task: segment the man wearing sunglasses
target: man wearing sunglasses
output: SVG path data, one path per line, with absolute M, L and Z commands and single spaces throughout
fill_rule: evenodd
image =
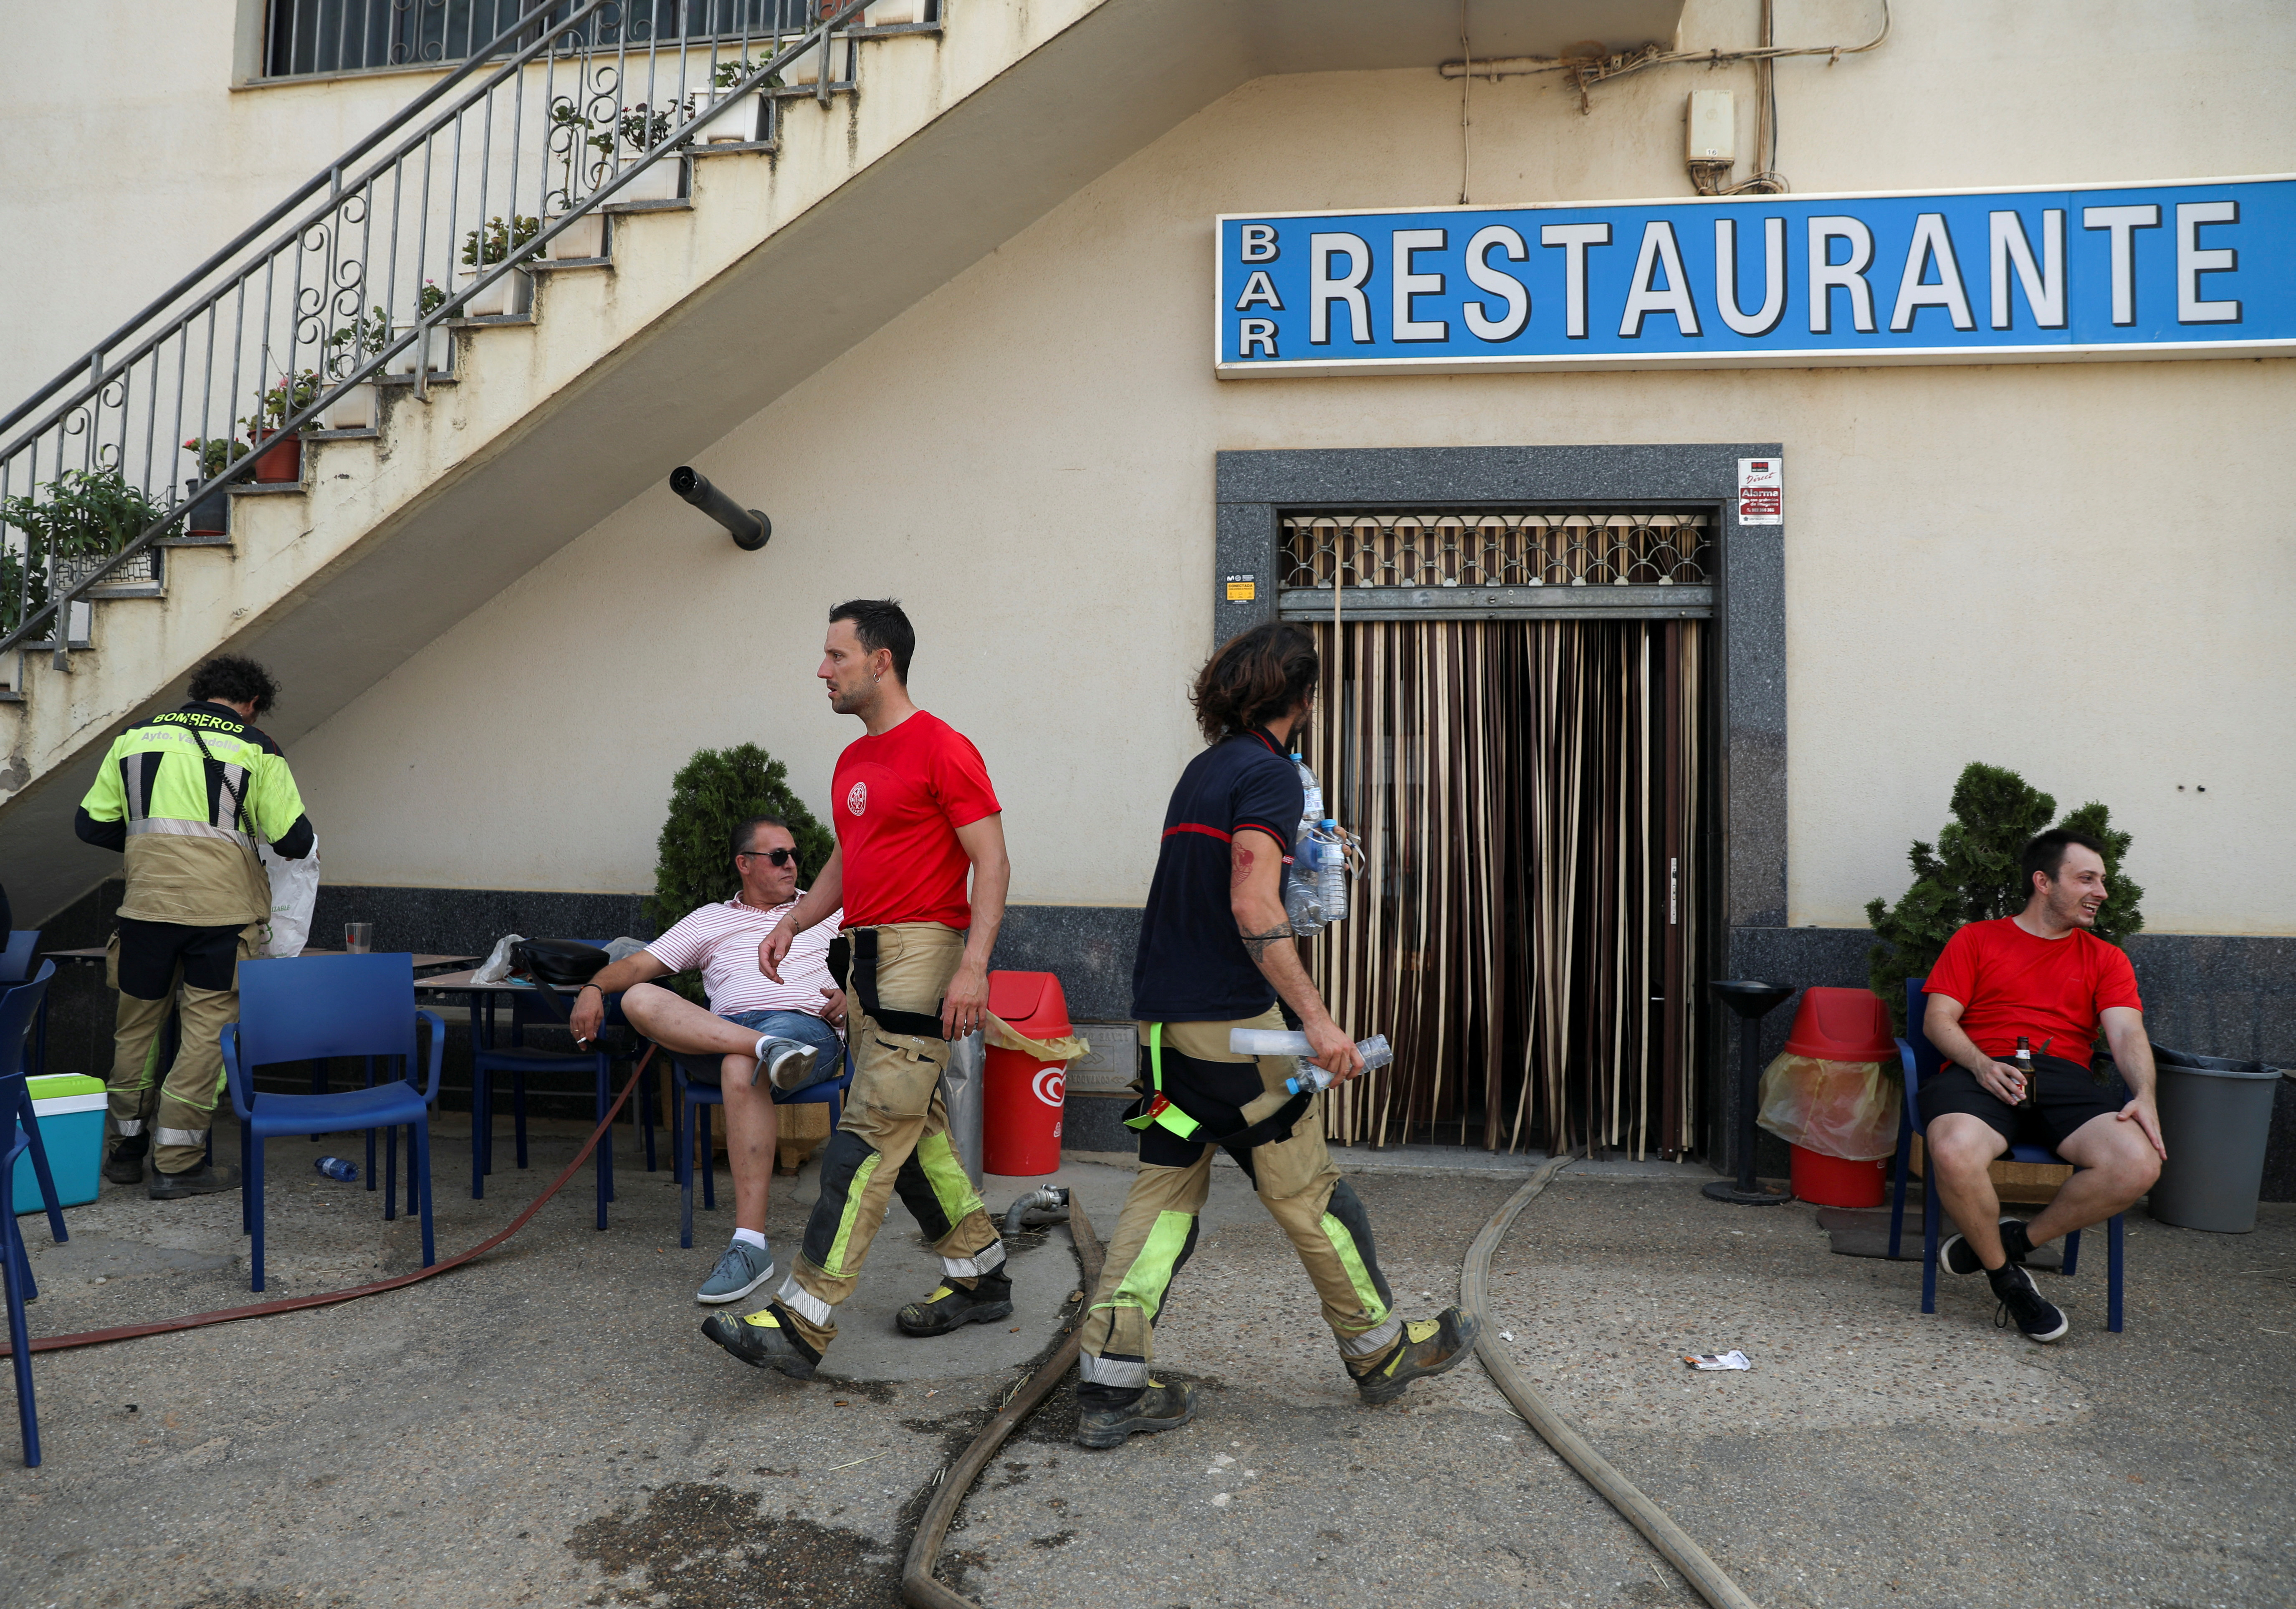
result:
M 839 935 L 841 914 L 834 912 L 798 936 L 776 981 L 758 970 L 758 947 L 797 906 L 799 869 L 793 833 L 779 817 L 760 817 L 742 823 L 733 834 L 734 863 L 742 885 L 734 899 L 697 909 L 642 950 L 606 967 L 580 992 L 571 1015 L 571 1030 L 582 1043 L 596 1038 L 608 996 L 621 992 L 623 1014 L 642 1034 L 684 1059 L 690 1078 L 720 1084 L 724 1095 L 728 1156 L 734 1184 L 736 1224 L 732 1241 L 696 1298 L 711 1306 L 736 1301 L 769 1280 L 777 1269 L 764 1232 L 778 1122 L 774 1103 L 842 1071 L 846 1005 L 827 963 L 829 943 Z M 701 972 L 709 1011 L 650 981 L 694 969 Z

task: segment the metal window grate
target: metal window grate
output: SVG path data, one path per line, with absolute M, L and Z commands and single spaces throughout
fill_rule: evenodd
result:
M 1412 512 L 1303 512 L 1281 515 L 1283 587 L 1330 589 L 1336 569 L 1351 587 L 1390 587 L 1705 584 L 1712 515 L 1706 513 L 1622 513 L 1464 509 Z

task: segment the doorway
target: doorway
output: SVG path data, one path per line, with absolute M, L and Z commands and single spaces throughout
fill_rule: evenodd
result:
M 1397 1047 L 1392 1065 L 1336 1091 L 1325 1105 L 1331 1138 L 1347 1144 L 1447 1143 L 1511 1151 L 1592 1145 L 1595 1154 L 1677 1158 L 1699 1144 L 1703 980 L 1714 968 L 1710 624 L 1702 616 L 1711 517 L 1701 512 L 1482 509 L 1427 513 L 1301 511 L 1283 515 L 1283 613 L 1316 630 L 1324 679 L 1302 747 L 1341 821 L 1361 837 L 1365 858 L 1349 917 L 1310 942 L 1309 967 L 1338 1020 L 1358 1035 L 1384 1031 Z

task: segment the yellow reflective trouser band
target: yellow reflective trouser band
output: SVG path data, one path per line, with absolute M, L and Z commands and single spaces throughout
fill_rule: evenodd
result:
M 1340 1218 L 1328 1212 L 1322 1219 L 1320 1227 L 1346 1272 L 1364 1310 L 1377 1324 L 1387 1318 L 1390 1311 L 1365 1263 L 1352 1234 Z
M 823 1265 L 824 1272 L 834 1277 L 843 1276 L 847 1253 L 870 1178 L 882 1161 L 882 1155 L 873 1149 L 857 1170 L 848 1187 L 844 1206 L 832 1246 Z
M 1140 1115 L 1124 1120 L 1126 1125 L 1143 1131 L 1150 1126 L 1162 1126 L 1183 1140 L 1191 1139 L 1202 1125 L 1164 1097 L 1161 1088 L 1160 1051 L 1161 1023 L 1150 1024 L 1152 1088 L 1148 1107 Z
M 1138 1309 L 1153 1323 L 1178 1265 L 1192 1246 L 1196 1223 L 1195 1214 L 1169 1211 L 1160 1211 L 1141 1251 L 1108 1301 L 1095 1305 L 1104 1307 L 1131 1306 Z

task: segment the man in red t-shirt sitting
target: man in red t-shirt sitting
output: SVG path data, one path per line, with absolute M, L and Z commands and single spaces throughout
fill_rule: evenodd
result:
M 2133 970 L 2123 950 L 2088 932 L 2107 896 L 2102 845 L 2080 833 L 2055 829 L 2035 837 L 2021 858 L 2029 904 L 2014 917 L 1967 924 L 1954 934 L 1926 979 L 1923 1031 L 1949 1065 L 1919 1088 L 1928 1155 L 1943 1203 L 1960 1231 L 1940 1248 L 1940 1266 L 1957 1275 L 1985 1270 L 1995 1293 L 2027 1339 L 2054 1342 L 2070 1327 L 2061 1310 L 2043 1298 L 2022 1264 L 2035 1246 L 2120 1214 L 2152 1186 L 2164 1156 L 2154 1099 L 2154 1068 Z M 2030 1224 L 2001 1214 L 1988 1168 L 2014 1143 L 2046 1144 L 2079 1170 Z M 2088 1068 L 2099 1024 L 2133 1098 L 2117 1108 Z M 2012 1060 L 2020 1035 L 2030 1040 L 2038 1105 L 2021 1108 L 2026 1080 Z
M 1003 1242 L 951 1145 L 939 1084 L 953 1039 L 980 1028 L 988 1000 L 988 970 L 1010 882 L 998 802 L 977 749 L 945 722 L 914 707 L 905 685 L 915 636 L 906 616 L 892 600 L 856 600 L 832 609 L 820 675 L 834 710 L 861 718 L 867 734 L 847 747 L 834 768 L 832 797 L 838 846 L 808 891 L 758 948 L 759 968 L 777 982 L 797 937 L 839 909 L 852 950 L 849 993 L 855 1076 L 840 1127 L 824 1151 L 818 1196 L 793 1268 L 774 1303 L 738 1319 L 724 1314 L 704 1322 L 704 1334 L 745 1362 L 808 1380 L 836 1332 L 834 1310 L 849 1295 L 895 1191 L 940 1257 L 944 1278 L 931 1294 L 900 1309 L 896 1324 L 908 1335 L 938 1335 L 1013 1312 Z

